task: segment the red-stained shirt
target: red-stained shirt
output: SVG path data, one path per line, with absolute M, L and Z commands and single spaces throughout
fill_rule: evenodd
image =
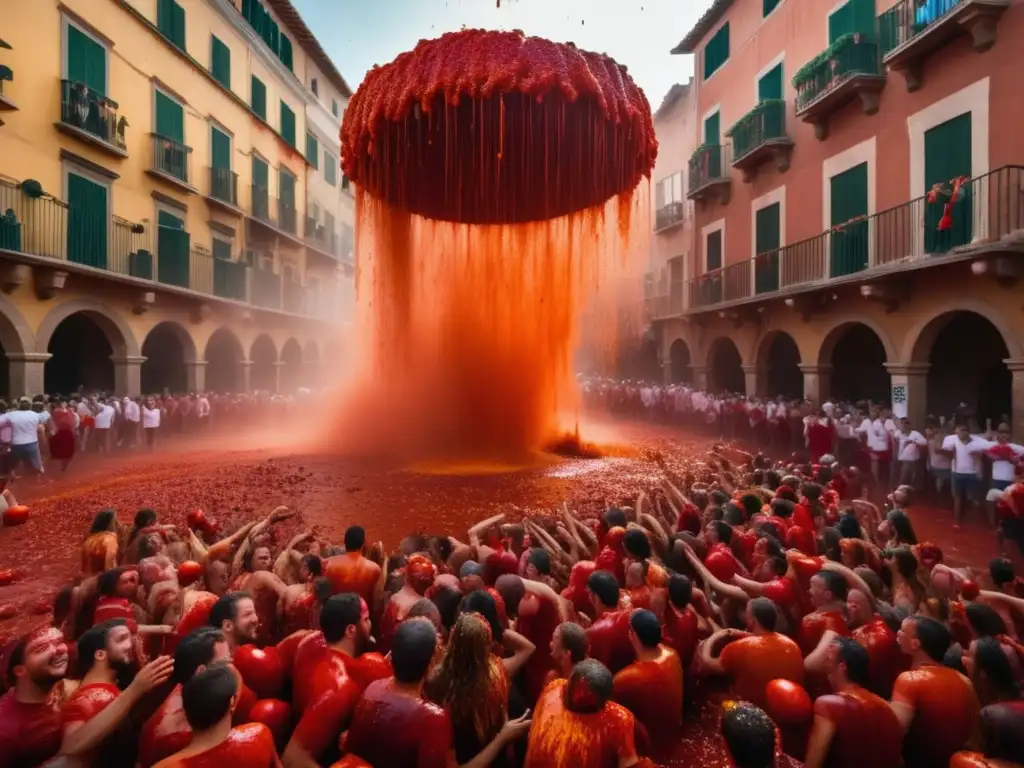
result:
M 448 755 L 452 747 L 452 726 L 450 718 L 444 709 L 428 701 L 399 694 L 395 691 L 393 679 L 375 681 L 366 690 L 357 707 L 342 748 L 375 766 L 414 766 L 418 768 L 447 768 Z
M 586 631 L 589 647 L 589 656 L 603 663 L 613 674 L 634 661 L 634 652 L 629 638 L 630 624 L 630 615 L 628 611 L 612 611 L 598 618 Z
M 812 514 L 808 506 L 800 502 L 794 508 L 791 525 L 799 526 L 805 530 L 814 532 L 815 528 Z
M 708 551 L 705 557 L 704 564 L 708 571 L 721 581 L 729 583 L 739 571 L 739 562 L 730 549 L 724 543 L 715 543 Z
M 853 638 L 868 651 L 869 659 L 870 688 L 872 692 L 887 700 L 891 697 L 893 686 L 898 676 L 909 668 L 909 658 L 900 650 L 895 633 L 881 618 L 877 617 L 871 621 L 855 629 L 852 634 Z
M 373 596 L 373 592 L 380 577 L 380 568 L 377 564 L 363 556 L 358 552 L 345 552 L 347 553 L 327 558 L 324 562 L 324 576 L 330 584 L 332 594 L 340 594 L 346 592 L 354 592 L 370 605 Z
M 623 558 L 616 550 L 608 546 L 604 546 L 600 551 L 595 559 L 596 570 L 603 570 L 612 573 L 616 578 L 620 585 L 624 583 L 625 577 Z
M 248 768 L 278 768 L 281 764 L 277 754 L 271 731 L 262 723 L 248 723 L 232 729 L 227 738 L 215 746 L 203 752 L 183 758 L 171 758 L 159 764 L 159 768 L 227 768 L 236 766 Z
M 678 654 L 670 647 L 662 645 L 658 657 L 651 661 L 636 661 L 614 675 L 614 701 L 631 711 L 635 717 L 644 727 L 656 747 L 668 745 L 677 740 L 682 722 L 683 698 L 683 669 Z
M 625 708 L 613 702 L 607 702 L 601 710 L 595 713 L 576 713 L 568 710 L 564 702 L 567 680 L 559 679 L 551 682 L 542 693 L 533 716 L 524 768 L 615 768 L 620 760 L 636 754 L 634 731 L 636 718 Z
M 837 611 L 815 611 L 804 616 L 801 622 L 798 635 L 799 644 L 804 655 L 810 654 L 818 645 L 826 631 L 830 630 L 842 636 L 846 636 L 850 634 L 844 615 Z
M 75 725 L 79 726 L 96 716 L 117 699 L 121 690 L 113 683 L 92 683 L 78 688 L 61 710 L 62 736 L 67 734 L 71 726 Z M 104 755 L 116 748 L 116 738 L 108 737 L 103 744 L 90 752 L 82 761 L 86 765 L 101 765 L 112 764 Z
M 529 604 L 536 601 L 536 610 L 523 615 L 522 601 L 516 630 L 535 645 L 535 650 L 524 665 L 524 674 L 527 698 L 532 704 L 543 690 L 548 672 L 553 669 L 553 665 L 550 647 L 553 635 L 561 620 L 558 606 L 548 599 L 528 594 L 522 599 Z
M 727 644 L 720 654 L 720 661 L 724 670 L 731 677 L 733 689 L 739 698 L 749 701 L 763 708 L 765 704 L 765 688 L 770 681 L 781 678 L 802 685 L 804 681 L 804 665 L 800 649 L 792 639 L 778 633 L 769 632 L 762 635 L 745 637 Z
M 489 586 L 494 584 L 499 576 L 507 574 L 517 574 L 519 563 L 518 559 L 513 551 L 500 547 L 488 556 L 483 564 L 485 581 Z
M 831 768 L 900 768 L 902 761 L 901 751 L 903 736 L 902 726 L 887 701 L 861 688 L 853 688 L 846 692 L 821 696 L 815 700 L 814 713 L 831 721 L 836 727 L 824 766 Z
M 762 588 L 764 596 L 768 598 L 774 602 L 787 612 L 799 604 L 799 587 L 795 581 L 791 578 L 784 576 L 773 580 L 764 584 Z
M 143 768 L 147 768 L 183 749 L 192 742 L 192 730 L 185 717 L 181 695 L 181 685 L 176 685 L 158 709 L 144 724 L 140 736 L 138 762 Z
M 798 550 L 806 555 L 814 555 L 817 551 L 817 543 L 813 529 L 806 528 L 801 525 L 794 525 L 789 528 L 786 537 L 786 543 L 789 548 Z
M 688 668 L 692 660 L 699 638 L 699 618 L 693 606 L 687 606 L 682 612 L 672 604 L 666 606 L 663 625 L 664 642 L 675 650 L 679 657 L 684 668 Z
M 914 717 L 903 743 L 904 763 L 909 766 L 945 766 L 956 751 L 964 747 L 972 735 L 980 709 L 978 699 L 969 680 L 954 669 L 935 664 L 904 672 L 897 679 L 893 689 L 893 701 L 911 706 L 915 711 Z
M 0 697 L 0 767 L 5 768 L 33 768 L 54 756 L 59 749 L 61 741 L 61 715 L 55 700 L 41 704 L 23 703 L 15 700 L 13 688 Z

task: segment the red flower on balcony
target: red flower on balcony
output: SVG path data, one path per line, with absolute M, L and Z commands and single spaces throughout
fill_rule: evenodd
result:
M 944 207 L 944 212 L 938 223 L 937 228 L 938 231 L 947 231 L 952 229 L 953 223 L 951 215 L 952 211 L 952 202 L 947 202 Z
M 938 231 L 949 231 L 953 225 L 952 214 L 956 203 L 960 202 L 964 198 L 970 179 L 966 176 L 960 176 L 950 181 L 948 185 L 940 183 L 934 184 L 927 194 L 927 203 L 934 204 L 940 202 L 941 197 L 946 199 L 944 206 L 943 215 L 940 219 L 937 226 Z

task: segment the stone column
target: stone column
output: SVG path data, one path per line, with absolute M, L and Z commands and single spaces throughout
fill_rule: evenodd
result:
M 660 365 L 662 372 L 662 382 L 666 387 L 672 383 L 672 362 L 670 357 L 660 359 Z
M 274 364 L 274 377 L 273 379 L 274 393 L 281 393 L 282 389 L 282 370 L 290 364 L 285 361 L 278 360 Z M 288 379 L 288 375 L 287 372 L 283 378 L 290 383 L 294 383 Z
M 24 395 L 32 396 L 44 392 L 44 370 L 45 362 L 51 358 L 52 354 L 48 353 L 27 352 L 29 353 L 7 353 L 9 368 L 9 392 L 12 398 Z
M 707 388 L 708 383 L 707 368 L 704 366 L 691 366 L 693 377 L 693 387 L 698 390 Z
M 206 360 L 197 360 L 186 361 L 187 373 L 187 389 L 192 392 L 201 392 L 206 390 L 206 367 L 208 363 Z
M 115 394 L 122 396 L 126 395 L 133 397 L 141 395 L 141 366 L 147 358 L 143 356 L 135 356 L 117 357 L 111 356 L 110 360 L 114 363 L 115 375 Z
M 913 428 L 923 430 L 927 414 L 927 377 L 930 364 L 917 362 L 886 362 L 885 367 L 891 376 L 890 397 L 894 417 L 909 417 Z
M 749 397 L 756 397 L 762 394 L 762 384 L 757 365 L 741 365 L 745 376 L 745 394 Z
M 239 362 L 241 377 L 241 391 L 245 393 L 252 393 L 251 378 L 251 372 L 253 364 L 253 361 L 245 359 Z
M 1008 359 L 1004 361 L 1012 375 L 1011 406 L 1012 410 L 1011 417 L 1012 421 L 1011 428 L 1016 441 L 1020 441 L 1024 435 L 1024 359 Z
M 832 368 L 831 364 L 813 363 L 809 364 L 802 364 L 798 366 L 804 377 L 804 397 L 817 407 L 822 405 L 830 395 L 831 387 L 831 376 Z

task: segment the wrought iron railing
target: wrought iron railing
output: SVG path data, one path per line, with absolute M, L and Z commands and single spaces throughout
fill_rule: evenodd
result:
M 682 201 L 676 201 L 667 204 L 658 209 L 655 213 L 655 231 L 667 228 L 683 221 L 685 213 L 685 208 Z
M 221 298 L 244 302 L 248 301 L 249 285 L 249 273 L 251 268 L 245 262 L 218 258 L 213 258 L 213 294 Z
M 194 291 L 208 295 L 214 295 L 214 264 L 216 260 L 210 249 L 198 244 L 192 247 L 190 256 L 189 273 L 189 288 Z
M 704 144 L 699 147 L 689 161 L 689 188 L 690 194 L 713 182 L 728 179 L 728 146 L 719 144 Z
M 168 137 L 153 133 L 151 137 L 152 141 L 152 169 L 157 172 L 176 179 L 186 184 L 189 184 L 192 148 Z
M 857 274 L 885 273 L 916 265 L 970 248 L 987 246 L 1009 237 L 1019 237 L 1024 244 L 1024 166 L 1005 166 L 973 179 L 939 185 L 927 195 L 869 216 L 858 217 L 811 237 L 701 275 L 688 283 L 690 308 L 705 308 L 804 287 L 823 286 L 833 280 Z
M 82 83 L 68 80 L 61 80 L 61 122 L 89 134 L 102 141 L 121 150 L 126 149 L 124 132 L 128 122 L 118 116 L 118 104 Z
M 278 228 L 283 231 L 294 235 L 297 231 L 297 213 L 295 205 L 279 199 L 278 204 Z
M 114 215 L 111 225 L 110 252 L 107 268 L 116 273 L 149 280 L 153 279 L 153 256 L 150 250 L 151 246 L 145 225 L 128 221 Z
M 210 197 L 237 207 L 238 206 L 237 191 L 238 174 L 225 168 L 210 167 Z
M 57 259 L 67 259 L 68 217 L 68 207 L 66 203 L 49 195 L 42 194 L 42 189 L 28 181 L 23 185 L 11 179 L 0 179 L 0 249 Z
M 326 225 L 319 224 L 314 218 L 307 217 L 305 227 L 305 239 L 320 250 L 337 256 L 338 244 L 338 236 L 336 231 L 328 229 Z
M 786 138 L 786 101 L 779 99 L 770 99 L 761 102 L 732 126 L 726 135 L 732 138 L 734 164 L 769 141 Z
M 266 223 L 277 226 L 271 216 L 271 211 L 269 191 L 268 187 L 254 183 L 251 188 L 251 212 L 253 217 Z
M 883 57 L 917 37 L 942 18 L 956 9 L 964 0 L 901 0 L 878 16 L 880 48 Z
M 798 71 L 792 80 L 797 92 L 796 111 L 802 110 L 853 76 L 858 75 L 878 75 L 882 74 L 878 43 L 858 34 L 849 34 L 842 37 L 826 50 Z

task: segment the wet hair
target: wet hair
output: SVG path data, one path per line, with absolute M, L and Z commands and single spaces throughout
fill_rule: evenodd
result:
M 903 622 L 909 615 L 904 609 L 880 601 L 875 604 L 876 611 L 885 623 L 894 633 L 899 631 Z
M 780 577 L 784 576 L 788 570 L 788 563 L 783 557 L 771 556 L 764 560 L 766 564 L 770 566 L 772 572 L 775 576 Z
M 435 628 L 426 622 L 418 621 L 404 621 L 396 629 L 392 644 L 391 659 L 395 679 L 401 683 L 411 684 L 421 681 L 428 671 L 436 649 L 437 635 Z
M 865 565 L 854 567 L 854 572 L 870 587 L 872 595 L 877 598 L 882 596 L 885 586 L 880 576 L 872 569 Z
M 742 526 L 746 521 L 747 516 L 742 508 L 735 504 L 729 503 L 723 508 L 723 521 L 730 526 Z
M 419 598 L 409 609 L 406 615 L 406 619 L 421 618 L 426 618 L 436 625 L 442 624 L 439 610 L 433 602 L 426 598 Z
M 208 625 L 218 628 L 222 628 L 224 620 L 233 622 L 237 619 L 238 613 L 238 604 L 241 600 L 248 599 L 252 599 L 249 593 L 241 591 L 237 591 L 227 593 L 218 599 L 211 608 L 208 619 Z
M 485 570 L 482 564 L 472 560 L 468 560 L 460 566 L 459 577 L 462 578 L 466 578 L 476 576 L 483 578 Z
M 136 513 L 128 539 L 129 543 L 133 541 L 141 530 L 155 524 L 157 520 L 157 515 L 155 511 L 149 508 L 143 508 Z
M 781 479 L 778 472 L 774 470 L 767 470 L 764 474 L 764 480 L 763 485 L 767 488 L 774 491 L 781 485 Z
M 739 501 L 748 519 L 757 515 L 760 511 L 762 507 L 762 500 L 757 494 L 751 493 L 746 493 L 741 496 Z M 762 483 L 755 476 L 754 483 L 759 486 Z
M 460 591 L 454 587 L 442 583 L 432 589 L 430 598 L 439 611 L 442 625 L 449 629 L 454 625 L 462 595 Z
M 172 677 L 173 682 L 177 684 L 184 684 L 193 677 L 199 668 L 210 664 L 213 659 L 215 646 L 227 640 L 221 630 L 213 627 L 201 627 L 186 635 L 179 643 L 174 653 L 174 669 Z
M 795 509 L 795 503 L 785 498 L 776 497 L 770 503 L 772 514 L 784 519 L 790 518 L 793 514 Z
M 588 642 L 585 630 L 577 623 L 567 621 L 560 624 L 556 629 L 561 639 L 561 645 L 569 655 L 571 661 L 574 665 L 584 660 L 588 650 Z
M 917 545 L 918 541 L 909 518 L 906 513 L 900 510 L 892 510 L 887 514 L 886 519 L 892 527 L 898 541 L 903 544 L 910 545 Z
M 861 539 L 861 530 L 860 525 L 855 513 L 851 510 L 846 510 L 841 513 L 839 520 L 835 527 L 839 534 L 844 538 L 857 539 Z
M 615 507 L 609 507 L 602 515 L 602 519 L 604 523 L 608 528 L 621 527 L 625 528 L 627 525 L 627 518 L 625 513 L 622 509 Z
M 968 672 L 963 660 L 963 650 L 959 644 L 953 643 L 943 656 L 942 665 L 968 676 Z
M 618 581 L 614 575 L 606 571 L 596 571 L 587 578 L 587 586 L 589 591 L 596 595 L 603 606 L 607 608 L 613 608 L 618 605 L 620 592 Z
M 517 616 L 520 603 L 526 592 L 525 586 L 522 578 L 515 574 L 501 574 L 495 582 L 494 588 L 502 598 L 506 609 L 506 613 L 510 616 Z
M 541 575 L 549 575 L 551 571 L 551 558 L 549 553 L 544 549 L 537 547 L 532 547 L 527 554 L 527 563 L 533 566 Z
M 688 577 L 681 574 L 672 574 L 669 579 L 668 588 L 668 596 L 670 601 L 673 606 L 680 610 L 685 609 L 691 602 L 693 591 L 693 581 Z
M 332 594 L 332 585 L 325 577 L 317 577 L 313 583 L 313 591 L 315 600 L 322 605 Z
M 817 502 L 821 497 L 823 489 L 819 484 L 811 482 L 802 483 L 801 490 L 802 494 L 811 502 Z
M 652 554 L 650 542 L 645 532 L 636 528 L 632 528 L 627 530 L 623 538 L 623 546 L 626 552 L 635 558 L 645 560 L 649 559 Z
M 839 661 L 846 665 L 846 677 L 852 682 L 861 687 L 868 688 L 870 683 L 870 661 L 868 651 L 857 641 L 847 637 L 837 637 L 833 642 L 838 648 Z
M 231 711 L 231 704 L 238 692 L 238 678 L 227 662 L 219 662 L 210 665 L 193 676 L 181 689 L 182 705 L 186 719 L 194 732 L 206 730 L 221 721 Z
M 347 528 L 344 534 L 344 547 L 347 552 L 352 552 L 361 550 L 365 543 L 365 531 L 361 526 L 353 525 Z
M 929 658 L 938 663 L 942 663 L 945 654 L 952 642 L 952 637 L 949 631 L 941 622 L 922 615 L 918 614 L 911 617 L 915 624 L 917 637 L 922 649 Z
M 817 540 L 817 544 L 820 552 L 828 559 L 834 562 L 841 562 L 841 537 L 839 533 L 835 528 L 830 527 L 826 527 L 821 530 Z
M 435 550 L 439 558 L 442 562 L 446 562 L 453 552 L 453 548 L 451 543 L 447 536 L 432 536 L 427 540 L 428 548 Z
M 764 597 L 753 598 L 749 603 L 749 610 L 752 616 L 763 629 L 769 632 L 774 632 L 779 618 L 779 612 L 777 606 L 771 599 Z
M 630 625 L 637 638 L 645 648 L 655 648 L 662 642 L 662 635 L 661 626 L 656 615 L 647 609 L 637 609 L 630 615 Z
M 713 521 L 720 521 L 723 519 L 724 513 L 723 509 L 719 506 L 715 505 L 711 505 L 706 508 L 705 513 L 708 518 Z
M 845 600 L 848 593 L 848 584 L 844 577 L 834 571 L 826 570 L 820 570 L 814 575 L 823 581 L 827 590 L 830 592 L 835 600 Z
M 314 554 L 307 554 L 302 557 L 301 563 L 303 564 L 313 577 L 319 577 L 322 573 L 322 561 L 320 557 Z
M 725 712 L 721 722 L 721 732 L 726 744 L 727 750 L 735 768 L 770 768 L 775 764 L 776 732 L 775 724 L 763 710 L 751 704 L 743 703 Z
M 729 545 L 731 541 L 733 530 L 727 523 L 720 521 L 713 521 L 708 524 L 715 533 L 719 541 L 725 545 Z
M 991 579 L 994 585 L 999 587 L 1007 583 L 1013 582 L 1015 578 L 1015 573 L 1013 563 L 1007 558 L 998 557 L 993 559 L 989 562 L 989 571 Z
M 565 705 L 570 711 L 583 714 L 599 712 L 613 694 L 613 677 L 610 671 L 600 662 L 594 659 L 585 659 L 574 666 L 565 689 Z
M 77 641 L 77 676 L 80 680 L 92 669 L 95 663 L 95 654 L 106 649 L 108 635 L 115 627 L 126 626 L 126 621 L 122 619 L 113 619 L 99 623 L 85 631 Z
M 979 638 L 992 637 L 1007 634 L 1007 628 L 1003 619 L 991 606 L 976 602 L 968 602 L 965 609 L 966 617 L 975 635 Z
M 113 509 L 104 509 L 96 514 L 91 525 L 90 534 L 94 534 L 112 530 L 112 527 L 116 520 L 116 515 Z
M 481 590 L 475 590 L 467 595 L 461 600 L 458 613 L 478 613 L 485 619 L 490 626 L 493 640 L 498 643 L 502 640 L 504 631 L 498 613 L 496 601 L 488 592 Z
M 977 672 L 983 672 L 994 688 L 1000 700 L 1016 700 L 1020 698 L 1021 692 L 1021 686 L 1015 675 L 1011 664 L 1000 641 L 993 637 L 985 637 L 976 641 L 974 648 L 975 668 Z
M 335 643 L 342 640 L 348 627 L 359 623 L 362 615 L 362 601 L 359 595 L 354 593 L 344 593 L 330 596 L 324 603 L 320 615 L 319 623 L 325 639 L 328 643 Z
M 113 598 L 122 573 L 137 571 L 136 567 L 132 565 L 121 565 L 103 572 L 97 579 L 97 592 L 100 596 Z

